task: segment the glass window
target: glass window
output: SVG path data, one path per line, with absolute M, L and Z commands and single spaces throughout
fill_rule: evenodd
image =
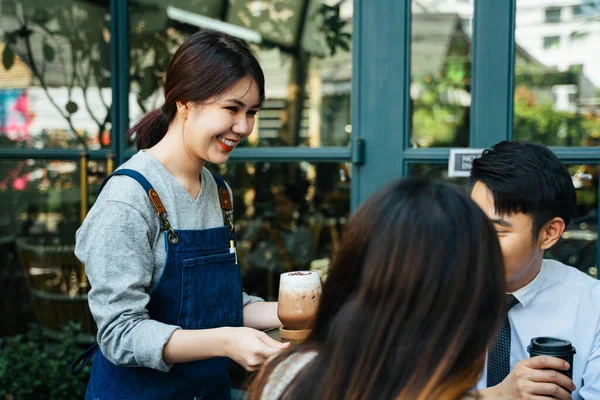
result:
M 97 149 L 110 146 L 111 115 L 110 111 L 112 98 L 110 83 L 111 79 L 109 53 L 110 42 L 109 17 L 106 1 L 56 1 L 44 3 L 32 0 L 24 0 L 19 2 L 3 1 L 0 10 L 0 50 L 3 54 L 3 64 L 0 68 L 0 148 L 78 148 Z
M 3 211 L 0 215 L 0 234 L 17 236 L 32 236 L 50 238 L 55 242 L 73 245 L 75 238 L 75 230 L 79 227 L 81 198 L 79 161 L 36 160 L 29 159 L 20 161 L 8 160 L 0 160 L 0 206 Z M 88 203 L 91 208 L 100 185 L 106 174 L 106 162 L 88 161 Z
M 0 231 L 15 236 L 53 236 L 62 242 L 70 239 L 71 243 L 75 239 L 69 235 L 79 226 L 80 201 L 78 162 L 68 161 L 22 160 L 18 161 L 4 160 L 0 162 L 0 176 L 4 177 L 0 184 L 0 193 L 3 212 L 1 216 Z
M 234 192 L 234 216 L 245 291 L 269 299 L 276 299 L 279 274 L 286 271 L 311 269 L 318 270 L 325 278 L 332 255 L 338 248 L 343 230 L 349 214 L 351 169 L 349 163 L 319 163 L 299 162 L 281 163 L 259 162 L 234 162 L 219 166 L 209 166 L 213 171 L 224 177 Z
M 515 63 L 514 122 L 513 137 L 518 140 L 533 140 L 549 146 L 600 146 L 600 104 L 598 100 L 600 93 L 600 70 L 597 64 L 597 37 L 600 33 L 600 9 L 590 7 L 590 18 L 578 22 L 577 30 L 569 38 L 570 43 L 576 42 L 576 46 L 560 46 L 560 37 L 555 35 L 545 37 L 545 31 L 538 29 L 539 23 L 527 17 L 531 14 L 528 0 L 517 0 Z
M 440 179 L 453 184 L 465 190 L 468 188 L 468 178 L 462 177 L 448 177 L 448 164 L 439 164 L 417 163 L 410 163 L 408 172 L 409 176 L 426 177 Z
M 250 44 L 266 75 L 266 100 L 257 117 L 254 132 L 243 146 L 261 147 L 274 146 L 347 146 L 350 142 L 350 100 L 352 67 L 351 42 L 352 12 L 351 1 L 332 6 L 324 1 L 311 1 L 306 12 L 307 16 L 300 43 L 305 51 L 300 57 L 289 49 L 296 44 L 295 36 L 290 40 L 292 34 L 296 35 L 300 24 L 301 1 L 230 1 L 227 22 L 257 30 L 264 36 L 264 45 Z M 132 2 L 130 9 L 131 40 L 130 51 L 130 125 L 148 111 L 162 106 L 164 102 L 163 88 L 165 71 L 176 48 L 189 36 L 201 28 L 179 22 L 171 11 L 171 2 L 157 0 Z M 205 15 L 201 7 L 191 10 L 188 6 L 186 10 L 202 17 L 219 18 L 213 15 Z M 130 139 L 129 146 L 134 146 Z
M 598 181 L 600 166 L 596 165 L 572 165 L 568 167 L 577 193 L 577 206 L 575 214 L 571 222 L 564 232 L 560 241 L 545 254 L 546 258 L 552 258 L 574 267 L 597 279 L 597 254 L 596 250 L 598 245 Z
M 571 174 L 577 195 L 577 207 L 573 219 L 563 234 L 561 239 L 555 246 L 545 253 L 546 258 L 556 259 L 581 271 L 595 278 L 597 277 L 597 255 L 596 251 L 598 243 L 598 178 L 600 169 L 599 165 L 572 165 L 567 167 Z M 467 190 L 468 178 L 449 178 L 447 172 L 447 164 L 410 163 L 408 173 L 412 176 L 426 176 L 445 180 Z
M 167 5 L 167 13 L 172 9 L 176 9 L 200 15 L 211 18 L 220 19 L 222 18 L 228 4 L 228 0 L 170 0 Z M 157 10 L 165 5 L 165 2 L 161 0 L 136 0 L 140 5 Z M 138 12 L 134 8 L 133 12 Z
M 420 7 L 417 1 L 412 1 L 411 74 L 410 102 L 411 110 L 411 126 L 410 147 L 469 147 L 470 110 L 471 100 L 470 86 L 471 74 L 471 45 L 472 41 L 470 19 L 473 14 L 473 4 L 468 5 L 469 10 L 462 16 L 450 5 L 442 9 L 431 7 Z
M 572 7 L 572 13 L 573 17 L 577 17 L 583 15 L 583 9 L 581 5 L 576 5 Z
M 560 36 L 548 36 L 543 38 L 543 43 L 544 49 L 554 49 L 559 47 L 560 43 Z
M 0 215 L 0 298 L 3 308 L 3 322 L 0 335 L 24 332 L 28 323 L 36 319 L 45 329 L 56 330 L 69 320 L 82 324 L 84 331 L 92 336 L 96 329 L 88 308 L 85 295 L 87 284 L 80 264 L 73 254 L 75 235 L 81 221 L 81 194 L 79 161 L 27 160 L 0 160 L 0 206 L 3 211 Z M 92 205 L 100 185 L 106 174 L 106 162 L 89 161 L 88 166 L 88 203 Z
M 550 23 L 559 23 L 561 20 L 561 13 L 562 9 L 559 7 L 550 7 L 552 8 L 547 8 L 545 11 L 545 22 Z
M 287 46 L 295 46 L 300 26 L 303 23 L 302 18 L 302 12 L 307 0 L 254 0 L 250 1 L 242 0 L 229 0 L 229 9 L 227 17 L 227 22 L 257 31 L 265 38 L 275 43 Z

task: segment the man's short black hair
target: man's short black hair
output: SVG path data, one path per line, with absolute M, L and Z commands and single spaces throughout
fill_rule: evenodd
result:
M 491 192 L 496 213 L 503 215 L 518 213 L 523 213 L 531 216 L 533 220 L 533 236 L 537 238 L 544 224 L 556 217 L 561 217 L 568 226 L 576 203 L 576 195 L 570 174 L 557 157 L 546 147 L 540 144 L 531 142 L 503 141 L 484 151 L 482 157 L 473 161 L 470 179 L 471 188 L 478 182 L 483 183 Z

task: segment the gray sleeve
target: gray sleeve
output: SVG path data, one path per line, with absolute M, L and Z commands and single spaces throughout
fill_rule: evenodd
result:
M 261 298 L 256 296 L 248 295 L 247 293 L 243 292 L 243 305 L 244 307 L 247 305 L 258 302 L 264 302 L 264 299 Z
M 150 299 L 148 292 L 151 282 L 154 265 L 152 248 L 153 234 L 149 224 L 140 211 L 126 203 L 110 200 L 97 203 L 93 208 L 77 233 L 75 254 L 85 266 L 91 288 L 88 297 L 89 307 L 98 326 L 97 340 L 105 357 L 116 365 L 125 366 L 143 366 L 167 372 L 172 367 L 163 361 L 162 354 L 164 346 L 178 327 L 151 320 L 146 307 Z

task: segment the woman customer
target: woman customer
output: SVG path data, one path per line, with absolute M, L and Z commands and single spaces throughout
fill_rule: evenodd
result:
M 253 399 L 353 399 L 446 400 L 467 399 L 483 368 L 487 346 L 499 325 L 504 299 L 504 273 L 501 252 L 494 228 L 484 213 L 464 194 L 444 183 L 417 179 L 396 182 L 377 193 L 360 207 L 347 226 L 340 250 L 335 259 L 323 288 L 322 298 L 311 335 L 306 341 L 279 355 L 264 366 L 253 386 Z

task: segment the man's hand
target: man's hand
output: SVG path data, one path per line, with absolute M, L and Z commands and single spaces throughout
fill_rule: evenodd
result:
M 572 392 L 576 388 L 572 381 L 567 376 L 557 371 L 560 370 L 568 370 L 569 364 L 562 359 L 546 356 L 538 356 L 519 361 L 509 375 L 505 378 L 503 382 L 493 387 L 479 391 L 479 393 L 483 399 L 512 400 L 547 400 L 548 398 L 564 400 L 571 400 L 572 398 L 568 390 Z

